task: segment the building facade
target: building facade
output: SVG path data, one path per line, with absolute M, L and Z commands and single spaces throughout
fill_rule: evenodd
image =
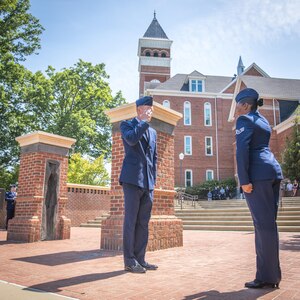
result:
M 229 178 L 237 177 L 235 162 L 235 96 L 241 90 L 247 87 L 255 88 L 264 100 L 264 106 L 260 109 L 262 113 L 269 121 L 273 131 L 270 146 L 278 159 L 282 150 L 282 139 L 294 124 L 289 121 L 293 118 L 300 101 L 300 80 L 273 78 L 254 63 L 245 69 L 240 56 L 237 67 L 237 75 L 229 76 L 205 75 L 196 70 L 188 74 L 177 74 L 171 77 L 171 48 L 172 42 L 167 36 L 158 22 L 154 13 L 154 18 L 143 38 L 139 39 L 139 45 L 138 50 L 140 83 L 139 87 L 140 95 L 146 94 L 152 95 L 155 101 L 166 107 L 182 113 L 184 117 L 179 122 L 175 130 L 174 160 L 175 170 L 175 186 L 192 186 L 211 179 L 221 180 Z M 184 158 L 180 162 L 179 153 L 184 153 Z M 290 125 L 280 126 L 283 121 Z

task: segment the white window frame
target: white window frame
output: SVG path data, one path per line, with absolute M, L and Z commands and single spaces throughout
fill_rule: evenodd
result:
M 192 124 L 191 113 L 191 103 L 189 101 L 185 101 L 183 107 L 184 123 L 184 125 L 189 126 Z M 189 111 L 189 113 L 188 114 L 190 122 L 188 124 L 186 121 L 186 107 Z
M 212 110 L 211 103 L 209 102 L 205 102 L 204 105 L 204 126 L 209 127 L 213 126 L 212 125 Z M 206 121 L 206 109 L 209 108 L 209 120 L 210 122 L 207 126 Z
M 187 155 L 192 155 L 192 136 L 184 136 L 184 154 Z M 190 152 L 189 154 L 186 150 L 188 149 L 186 149 L 187 145 L 187 141 L 188 137 L 190 140 L 190 146 L 189 144 L 190 148 Z
M 214 180 L 214 171 L 210 169 L 209 169 L 207 170 L 206 171 L 206 181 L 213 180 Z M 212 178 L 210 179 L 208 179 L 208 173 L 211 173 L 212 174 Z
M 186 169 L 185 172 L 185 187 L 187 187 L 187 172 L 190 172 L 191 177 L 190 180 L 191 184 L 190 187 L 194 186 L 193 185 L 193 171 L 190 169 Z
M 195 93 L 199 92 L 200 94 L 200 92 L 204 92 L 204 80 L 198 79 L 190 79 L 189 82 L 189 91 Z M 193 81 L 195 81 L 196 85 L 196 89 L 194 92 L 192 89 Z M 202 90 L 200 91 L 198 89 L 199 82 L 201 82 L 201 84 Z
M 205 155 L 208 156 L 213 156 L 213 140 L 212 136 L 205 136 Z M 207 143 L 207 139 L 210 139 L 211 143 L 211 154 L 208 154 L 207 151 L 207 147 L 208 147 Z
M 166 99 L 162 101 L 164 102 L 161 104 L 165 107 L 170 108 L 170 101 Z

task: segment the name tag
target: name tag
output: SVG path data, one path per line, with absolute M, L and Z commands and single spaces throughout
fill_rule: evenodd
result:
M 241 128 L 236 130 L 236 135 L 238 135 L 244 131 L 246 129 L 243 127 Z

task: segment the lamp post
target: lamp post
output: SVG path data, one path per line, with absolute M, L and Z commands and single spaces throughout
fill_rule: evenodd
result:
M 182 153 L 179 154 L 180 166 L 180 194 L 181 208 L 182 211 L 182 204 L 183 206 L 182 202 L 183 198 L 182 200 L 182 187 L 183 189 L 182 180 L 183 176 L 182 171 L 182 162 L 184 158 L 184 154 Z

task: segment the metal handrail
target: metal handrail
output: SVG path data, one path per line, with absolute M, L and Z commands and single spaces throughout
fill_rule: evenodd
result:
M 183 205 L 183 201 L 186 200 L 191 200 L 192 202 L 192 206 L 194 207 L 196 206 L 196 202 L 198 199 L 198 195 L 194 195 L 188 194 L 179 190 L 176 195 L 178 200 L 179 200 L 181 208 L 182 211 Z

